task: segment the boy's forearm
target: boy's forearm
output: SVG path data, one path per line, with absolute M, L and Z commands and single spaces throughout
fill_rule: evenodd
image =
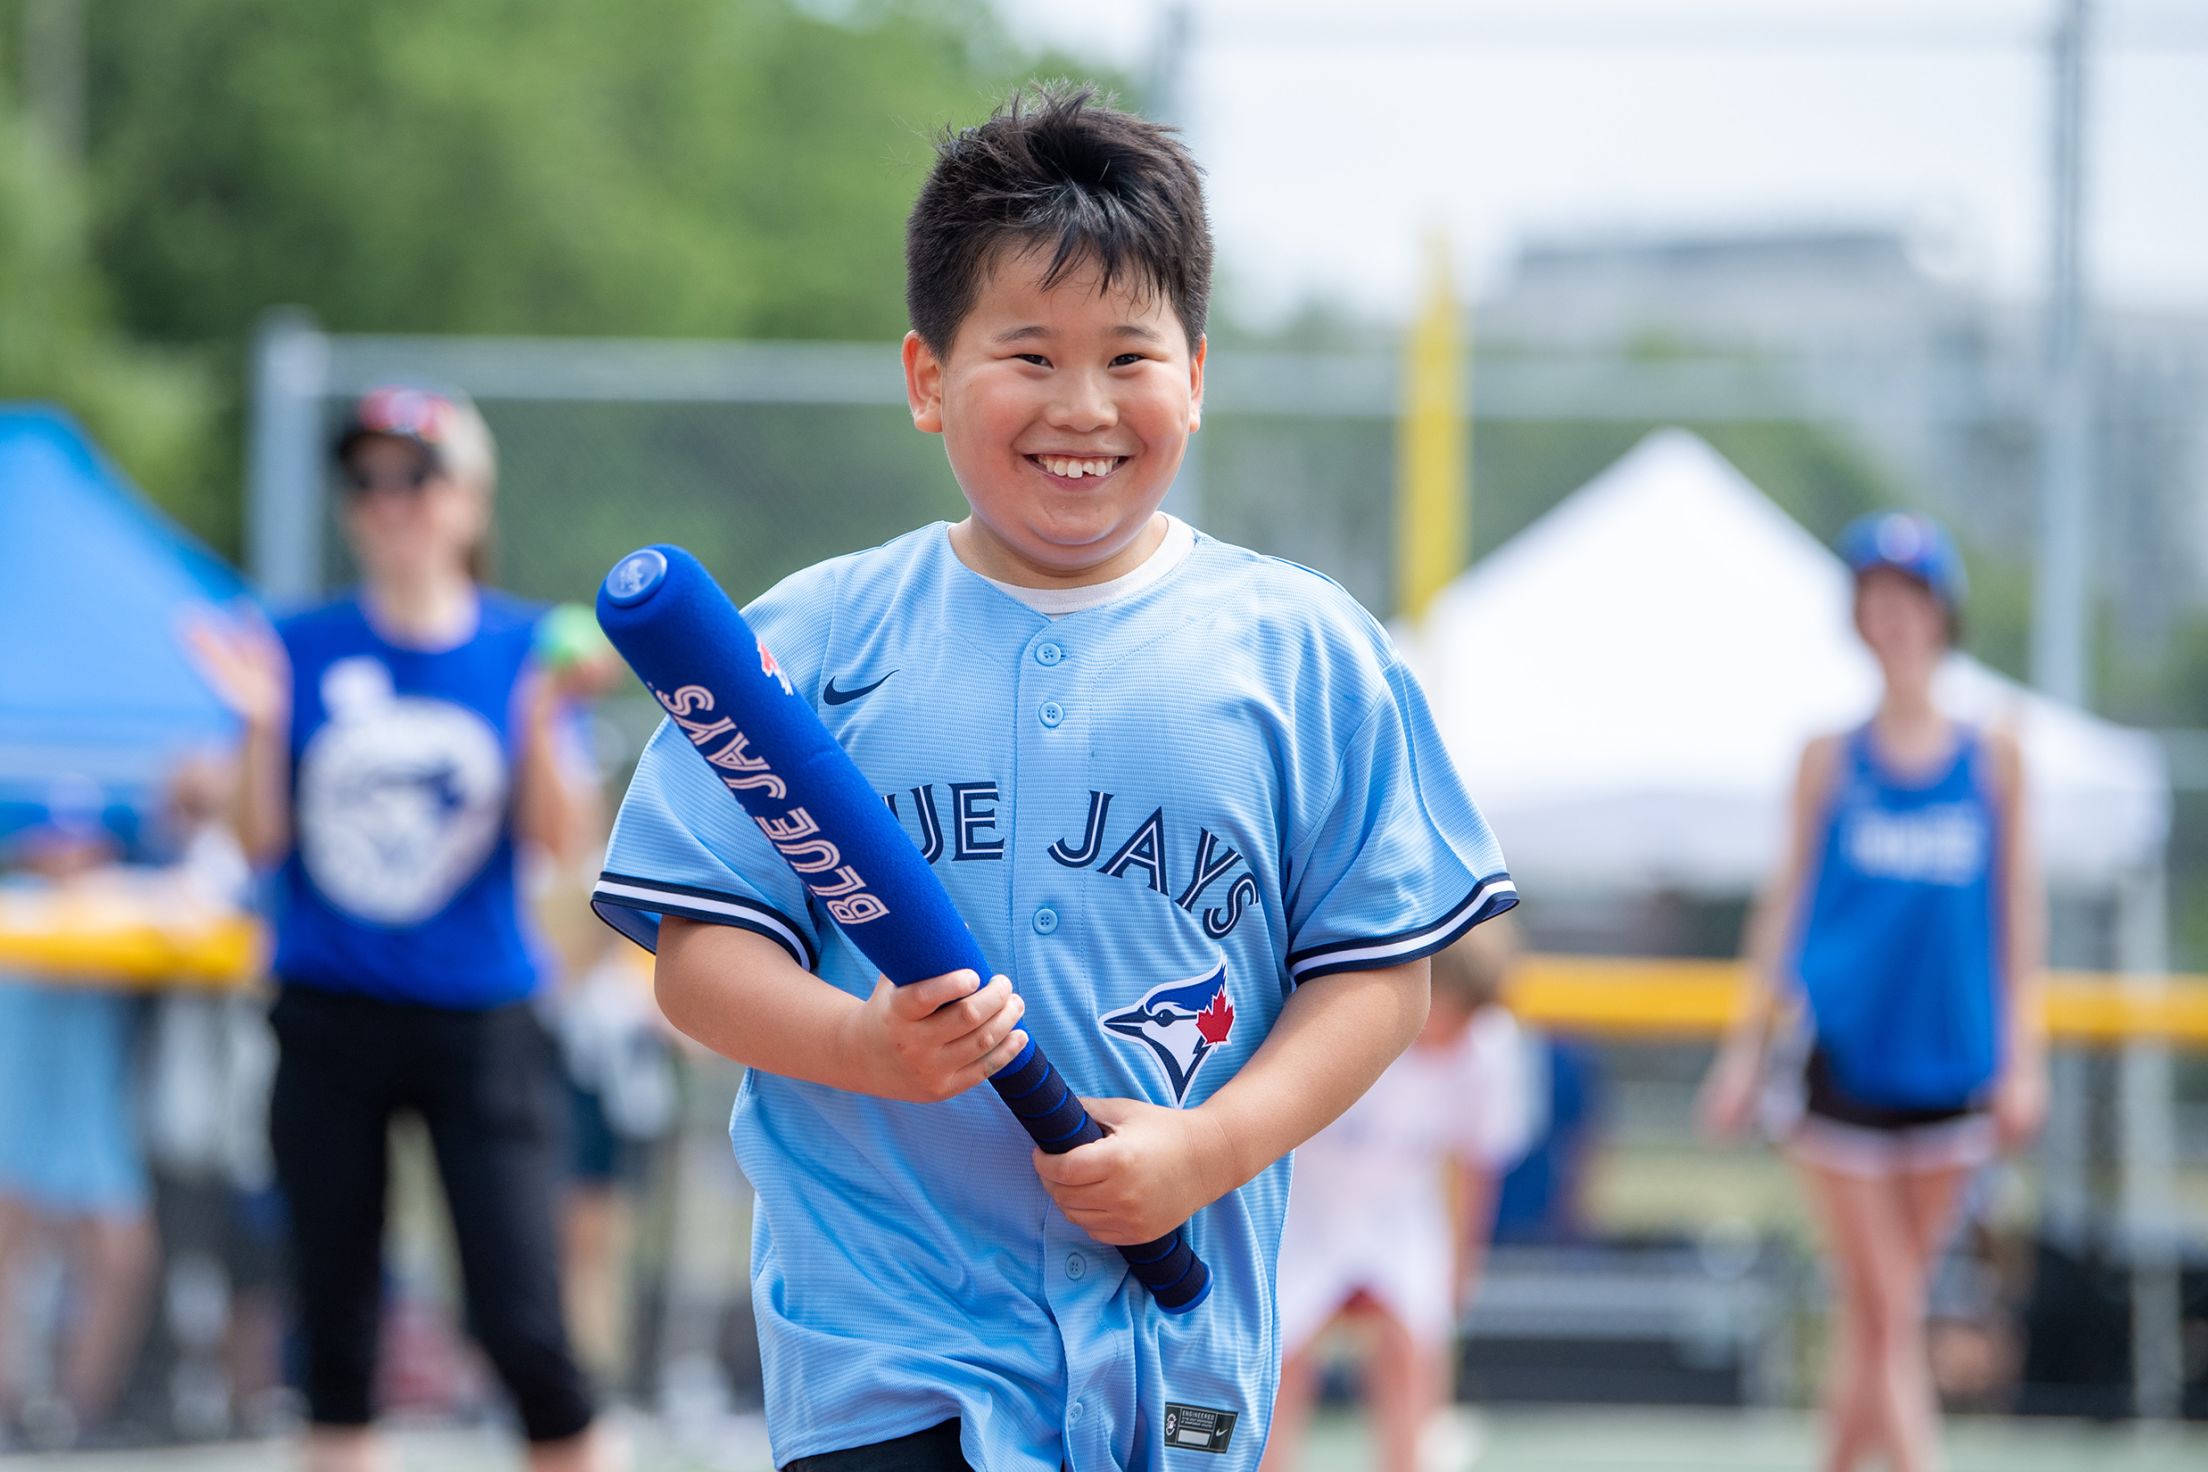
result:
M 1368 1089 L 1419 1033 L 1428 1009 L 1428 963 L 1424 959 L 1385 969 L 1342 973 L 1305 983 L 1288 997 L 1273 1028 L 1248 1064 L 1195 1112 L 1214 1127 L 1217 1145 L 1218 1196 L 1239 1187 L 1338 1117 Z
M 852 1090 L 863 1089 L 853 1050 L 843 1040 L 862 1003 L 798 966 L 777 942 L 741 928 L 688 921 L 669 916 L 662 923 L 655 973 L 655 993 L 663 1014 L 679 1031 L 725 1058 L 786 1077 Z

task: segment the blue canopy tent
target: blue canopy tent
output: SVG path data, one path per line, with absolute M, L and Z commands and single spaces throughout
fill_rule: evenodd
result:
M 235 740 L 236 722 L 189 665 L 176 639 L 179 616 L 195 603 L 234 601 L 246 592 L 240 576 L 151 507 L 68 416 L 46 405 L 0 405 L 0 838 L 48 818 L 56 802 L 75 807 L 95 789 L 103 817 L 127 842 L 160 795 L 162 782 L 177 759 L 191 750 Z

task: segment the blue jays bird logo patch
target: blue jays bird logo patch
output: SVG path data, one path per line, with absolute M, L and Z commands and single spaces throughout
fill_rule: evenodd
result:
M 1226 985 L 1226 968 L 1224 962 L 1203 976 L 1165 983 L 1153 988 L 1135 1007 L 1101 1015 L 1100 1022 L 1111 1032 L 1143 1044 L 1161 1065 L 1177 1103 L 1183 1103 L 1199 1069 L 1215 1048 L 1226 1042 L 1234 1027 L 1235 1011 Z
M 762 672 L 776 680 L 785 694 L 795 694 L 791 681 L 771 652 L 761 642 L 758 646 Z

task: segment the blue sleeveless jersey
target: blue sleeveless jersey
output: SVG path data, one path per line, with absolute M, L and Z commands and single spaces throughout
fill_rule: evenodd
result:
M 1934 779 L 1913 783 L 1900 780 L 1880 764 L 1867 726 L 1849 734 L 1828 812 L 1815 882 L 1798 937 L 1796 970 L 1821 1047 L 1842 1090 L 1864 1102 L 1899 1107 L 1941 1107 L 1966 1103 L 1991 1080 L 1998 1066 L 2001 944 L 1997 813 L 1987 775 L 1985 747 L 1977 732 L 1963 729 L 1953 759 Z
M 478 628 L 466 641 L 447 649 L 425 650 L 391 644 L 373 628 L 355 596 L 282 621 L 278 628 L 292 665 L 291 793 L 295 842 L 278 875 L 275 972 L 288 984 L 461 1010 L 480 1010 L 525 998 L 538 986 L 541 959 L 519 904 L 511 816 L 513 775 L 519 737 L 512 712 L 517 686 L 531 655 L 539 609 L 488 590 L 480 595 Z

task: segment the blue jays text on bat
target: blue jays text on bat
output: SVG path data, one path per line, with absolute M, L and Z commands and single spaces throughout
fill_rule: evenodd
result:
M 844 860 L 836 845 L 820 833 L 816 820 L 801 806 L 791 806 L 781 817 L 752 816 L 760 829 L 837 923 L 847 926 L 861 924 L 887 916 L 890 907 L 868 888 L 862 875 Z M 684 685 L 671 694 L 654 690 L 655 698 L 732 791 L 762 791 L 776 802 L 787 798 L 787 786 L 762 757 L 751 751 L 748 737 L 727 717 L 712 718 L 716 701 L 711 691 L 699 685 Z M 762 647 L 762 668 L 788 686 L 787 679 Z

